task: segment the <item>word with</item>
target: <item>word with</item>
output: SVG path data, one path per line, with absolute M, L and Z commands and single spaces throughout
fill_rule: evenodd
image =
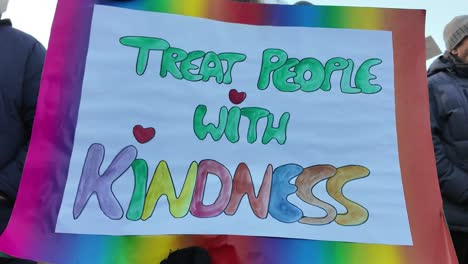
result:
M 138 55 L 136 65 L 136 73 L 141 76 L 145 73 L 151 51 L 162 51 L 162 58 L 160 72 L 160 77 L 165 78 L 169 72 L 175 78 L 180 80 L 184 79 L 188 81 L 202 81 L 206 82 L 215 77 L 217 84 L 228 84 L 232 83 L 232 71 L 235 64 L 246 60 L 246 55 L 238 53 L 223 53 L 217 54 L 213 52 L 196 51 L 188 52 L 175 47 L 170 47 L 169 42 L 163 39 L 157 38 L 138 36 L 127 36 L 120 39 L 120 43 L 125 46 L 136 48 L 138 49 Z M 196 60 L 201 60 L 198 65 L 194 64 Z M 195 74 L 193 71 L 197 71 Z
M 228 110 L 228 108 L 223 106 L 219 112 L 219 119 L 217 127 L 211 123 L 205 125 L 203 121 L 207 112 L 207 107 L 204 105 L 198 105 L 194 113 L 193 126 L 195 134 L 199 140 L 204 140 L 209 133 L 214 141 L 219 141 L 224 134 L 229 142 L 234 143 L 239 142 L 239 129 L 241 117 L 246 117 L 249 121 L 249 126 L 247 134 L 247 142 L 253 144 L 257 139 L 257 128 L 258 122 L 262 119 L 266 119 L 267 123 L 262 138 L 262 144 L 268 144 L 272 139 L 276 139 L 277 142 L 282 145 L 287 141 L 287 130 L 290 114 L 286 112 L 281 117 L 277 128 L 273 127 L 274 119 L 274 115 L 265 109 L 257 107 L 244 107 L 246 108 L 233 107 Z
M 369 82 L 377 77 L 370 72 L 371 68 L 382 63 L 382 60 L 375 58 L 368 59 L 361 64 L 355 74 L 355 88 L 351 84 L 353 71 L 355 64 L 353 60 L 349 59 L 348 60 L 339 57 L 328 60 L 324 66 L 320 61 L 314 58 L 307 58 L 300 60 L 293 58 L 288 58 L 288 54 L 284 51 L 279 49 L 266 49 L 263 54 L 261 70 L 257 85 L 257 89 L 264 90 L 270 86 L 270 79 L 272 79 L 274 85 L 279 91 L 286 92 L 292 92 L 300 90 L 306 92 L 313 92 L 318 90 L 331 91 L 331 79 L 333 72 L 342 71 L 342 75 L 340 84 L 342 92 L 348 94 L 358 94 L 356 93 L 371 94 L 378 93 L 383 88 L 377 84 L 372 84 Z M 306 78 L 306 74 L 310 74 L 310 78 Z M 288 81 L 292 78 L 292 82 Z
M 85 160 L 73 210 L 74 219 L 78 219 L 90 198 L 95 194 L 103 213 L 110 219 L 115 220 L 122 219 L 124 214 L 121 204 L 112 192 L 112 184 L 128 170 L 132 168 L 134 179 L 134 191 L 126 215 L 127 219 L 132 221 L 147 220 L 152 216 L 158 201 L 164 194 L 168 199 L 170 213 L 175 218 L 183 218 L 189 213 L 195 217 L 204 218 L 213 218 L 222 214 L 235 215 L 243 196 L 247 195 L 250 206 L 255 216 L 261 219 L 266 219 L 268 215 L 283 223 L 293 223 L 297 222 L 310 225 L 325 225 L 334 221 L 340 225 L 347 226 L 360 225 L 366 222 L 369 216 L 367 209 L 346 197 L 342 192 L 344 186 L 348 182 L 369 176 L 370 172 L 367 168 L 355 165 L 336 168 L 330 165 L 320 165 L 304 168 L 296 164 L 286 164 L 273 169 L 272 165 L 267 166 L 260 189 L 256 195 L 250 171 L 246 164 L 240 162 L 232 178 L 230 171 L 222 164 L 214 160 L 203 160 L 198 163 L 193 161 L 189 166 L 184 183 L 178 196 L 176 193 L 174 183 L 168 166 L 165 161 L 160 161 L 147 188 L 148 174 L 148 163 L 142 159 L 137 159 L 137 149 L 133 146 L 126 147 L 116 156 L 101 176 L 99 172 L 104 159 L 105 150 L 103 145 L 93 144 L 89 149 Z M 305 216 L 302 210 L 288 200 L 288 196 L 295 193 L 306 204 L 323 209 L 327 214 L 323 217 L 317 217 Z M 321 200 L 313 194 L 313 189 L 320 181 L 326 181 L 326 190 L 331 197 L 346 208 L 346 212 L 340 214 L 334 206 Z M 218 177 L 221 183 L 220 190 L 206 190 L 206 182 L 209 174 Z M 202 202 L 205 192 L 218 193 L 218 197 L 213 204 L 206 205 Z M 289 182 L 295 178 L 295 185 Z

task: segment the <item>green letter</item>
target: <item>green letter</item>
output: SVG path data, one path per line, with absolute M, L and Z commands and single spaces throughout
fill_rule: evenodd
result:
M 270 112 L 267 110 L 262 108 L 254 107 L 247 107 L 241 109 L 241 115 L 247 117 L 249 120 L 249 125 L 247 139 L 248 143 L 252 143 L 251 144 L 255 142 L 257 138 L 257 125 L 259 120 L 267 116 Z
M 224 60 L 227 61 L 227 69 L 224 75 L 223 83 L 226 84 L 231 84 L 232 82 L 232 77 L 231 73 L 235 63 L 240 62 L 242 62 L 246 60 L 246 55 L 237 53 L 220 53 L 219 56 L 220 60 Z
M 382 88 L 380 85 L 376 84 L 375 85 L 370 83 L 370 81 L 376 79 L 376 76 L 370 73 L 370 68 L 374 66 L 378 65 L 382 63 L 382 60 L 375 58 L 371 59 L 369 59 L 364 62 L 360 67 L 357 72 L 355 78 L 356 86 L 362 90 L 362 93 L 369 94 L 378 93 Z
M 292 58 L 293 59 L 288 59 L 286 63 L 280 68 L 273 73 L 273 82 L 276 88 L 281 91 L 284 92 L 292 92 L 296 91 L 300 89 L 300 85 L 293 83 L 289 83 L 288 80 L 296 76 L 296 72 L 291 72 L 290 69 L 297 65 L 300 61 L 298 59 Z
M 324 82 L 320 88 L 324 91 L 330 91 L 331 87 L 331 79 L 332 73 L 336 71 L 345 69 L 348 65 L 348 61 L 343 58 L 337 57 L 338 58 L 333 58 L 329 60 L 326 64 L 325 69 L 325 73 Z
M 160 74 L 161 77 L 164 78 L 166 77 L 168 72 L 172 74 L 174 78 L 179 79 L 183 79 L 182 73 L 180 71 L 176 63 L 178 63 L 186 59 L 187 58 L 187 54 L 184 50 L 177 48 L 175 48 L 171 47 L 163 52 Z
M 148 166 L 145 160 L 141 159 L 136 159 L 132 164 L 132 168 L 134 176 L 135 183 L 133 192 L 130 204 L 127 213 L 127 219 L 134 221 L 138 221 L 141 217 L 143 212 L 146 193 L 147 180 L 148 174 Z
M 234 107 L 229 110 L 227 125 L 225 131 L 226 138 L 232 143 L 235 143 L 239 141 L 239 132 L 238 130 L 241 116 L 241 112 L 240 108 L 236 107 Z
M 205 116 L 208 108 L 204 105 L 198 105 L 195 111 L 194 118 L 194 123 L 193 125 L 195 134 L 199 140 L 204 140 L 209 132 L 214 141 L 218 141 L 222 136 L 225 130 L 227 121 L 228 111 L 226 107 L 222 107 L 220 110 L 219 115 L 218 127 L 211 123 L 207 125 L 203 125 L 203 120 Z
M 217 54 L 213 52 L 207 52 L 202 62 L 201 66 L 200 73 L 203 77 L 203 81 L 206 82 L 212 77 L 215 77 L 218 84 L 221 84 L 223 80 L 223 73 L 222 64 Z
M 131 36 L 128 36 L 120 38 L 120 42 L 122 45 L 137 48 L 139 49 L 136 66 L 136 73 L 139 75 L 143 75 L 146 69 L 148 63 L 149 53 L 152 50 L 165 50 L 169 48 L 170 44 L 166 41 L 158 38 L 144 37 Z
M 280 119 L 278 128 L 274 128 L 273 125 L 274 119 L 274 115 L 269 113 L 268 118 L 268 123 L 265 129 L 265 131 L 262 139 L 262 143 L 266 145 L 267 144 L 274 138 L 276 139 L 278 143 L 282 145 L 286 142 L 287 138 L 287 128 L 290 117 L 290 114 L 287 112 L 282 115 Z
M 343 72 L 340 84 L 341 88 L 341 90 L 343 93 L 352 94 L 360 93 L 361 91 L 360 89 L 353 87 L 352 88 L 351 82 L 352 74 L 354 67 L 354 62 L 350 59 L 348 59 L 348 66 Z
M 296 71 L 297 75 L 294 79 L 294 82 L 300 85 L 302 91 L 307 92 L 312 92 L 318 90 L 324 81 L 325 71 L 323 66 L 319 60 L 312 58 L 306 58 L 302 60 L 296 67 Z M 307 81 L 304 76 L 306 72 L 310 72 L 311 76 Z
M 288 56 L 286 52 L 282 50 L 276 49 L 266 49 L 263 53 L 262 63 L 261 70 L 257 86 L 261 91 L 269 87 L 270 81 L 270 77 L 271 73 L 282 66 L 287 60 Z M 271 60 L 275 58 L 275 61 Z
M 182 74 L 185 79 L 189 81 L 198 81 L 202 79 L 202 76 L 199 74 L 194 74 L 189 71 L 198 69 L 200 68 L 196 65 L 192 64 L 192 62 L 203 57 L 206 54 L 202 51 L 193 51 L 188 54 L 188 55 L 186 59 L 182 61 L 180 68 Z

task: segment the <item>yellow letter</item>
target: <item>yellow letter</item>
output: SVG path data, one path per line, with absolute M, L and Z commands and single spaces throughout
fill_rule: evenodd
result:
M 198 166 L 197 162 L 192 162 L 187 173 L 186 179 L 181 191 L 179 197 L 176 196 L 175 189 L 167 163 L 165 161 L 161 161 L 158 165 L 153 176 L 146 198 L 142 218 L 142 220 L 146 220 L 151 217 L 158 201 L 162 195 L 166 195 L 168 201 L 171 214 L 176 218 L 184 217 L 188 212 L 191 202 L 197 174 Z
M 337 169 L 336 175 L 328 180 L 326 186 L 327 192 L 338 202 L 344 206 L 347 210 L 347 212 L 343 214 L 338 214 L 335 220 L 337 224 L 347 226 L 356 225 L 360 225 L 366 222 L 368 218 L 369 214 L 367 209 L 356 203 L 348 199 L 343 195 L 342 190 L 344 185 L 348 182 L 357 179 L 366 177 L 371 173 L 367 168 L 360 166 L 353 165 L 342 167 Z

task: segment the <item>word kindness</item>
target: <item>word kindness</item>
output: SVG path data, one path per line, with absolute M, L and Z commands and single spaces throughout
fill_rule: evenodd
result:
M 269 87 L 271 78 L 275 88 L 283 92 L 292 92 L 296 91 L 313 92 L 318 90 L 331 91 L 331 77 L 334 72 L 343 72 L 340 84 L 342 93 L 353 94 L 359 93 L 368 94 L 378 93 L 381 89 L 380 85 L 370 83 L 378 77 L 370 73 L 371 68 L 382 63 L 380 59 L 374 58 L 366 59 L 356 70 L 354 80 L 355 86 L 352 85 L 353 74 L 356 64 L 353 60 L 338 57 L 328 60 L 324 65 L 318 60 L 314 58 L 305 58 L 301 60 L 294 58 L 289 58 L 285 51 L 278 49 L 266 49 L 263 54 L 260 74 L 257 85 L 258 89 L 263 90 Z M 222 53 L 206 52 L 198 50 L 189 52 L 179 48 L 171 47 L 169 42 L 160 38 L 137 36 L 127 36 L 120 39 L 122 45 L 138 49 L 138 53 L 136 65 L 136 72 L 139 76 L 144 74 L 148 64 L 151 51 L 162 51 L 162 57 L 160 71 L 160 75 L 163 79 L 170 74 L 177 79 L 195 82 L 200 81 L 207 82 L 213 78 L 218 84 L 232 84 L 232 73 L 235 65 L 244 61 L 248 58 L 245 54 L 230 52 Z
M 155 170 L 147 189 L 149 167 L 147 162 L 142 159 L 137 159 L 137 149 L 133 146 L 128 146 L 118 153 L 104 173 L 100 176 L 101 164 L 103 163 L 105 150 L 103 145 L 93 144 L 89 148 L 85 161 L 73 209 L 74 218 L 78 219 L 84 210 L 89 199 L 96 194 L 101 210 L 109 219 L 116 220 L 123 218 L 124 212 L 120 202 L 112 192 L 112 184 L 131 168 L 134 176 L 134 190 L 126 214 L 126 218 L 133 221 L 146 220 L 151 217 L 160 198 L 166 195 L 169 205 L 169 210 L 174 218 L 182 218 L 189 214 L 201 218 L 210 218 L 219 216 L 223 213 L 227 215 L 235 215 L 242 199 L 246 195 L 252 211 L 255 216 L 261 219 L 266 219 L 269 215 L 282 223 L 292 223 L 297 222 L 310 225 L 324 225 L 333 222 L 343 226 L 360 225 L 367 221 L 369 214 L 364 207 L 344 196 L 342 190 L 347 182 L 366 177 L 371 173 L 367 168 L 355 165 L 336 168 L 330 165 L 320 165 L 304 168 L 296 164 L 287 164 L 274 168 L 270 164 L 266 167 L 262 183 L 256 196 L 252 176 L 247 165 L 243 163 L 239 164 L 233 175 L 224 165 L 214 160 L 204 160 L 198 163 L 193 161 L 189 166 L 184 183 L 179 194 L 177 195 L 168 164 L 164 161 L 160 161 Z M 332 205 L 315 196 L 312 189 L 321 181 L 326 181 L 326 189 L 330 197 L 345 207 L 346 211 L 341 213 Z M 325 211 L 325 216 L 305 216 L 299 205 L 291 203 L 287 197 L 295 193 L 305 205 L 318 207 Z M 206 183 L 208 175 L 218 177 L 221 183 L 220 190 L 206 190 Z M 208 205 L 203 202 L 205 192 L 219 193 L 214 203 Z M 290 183 L 295 178 L 295 184 Z

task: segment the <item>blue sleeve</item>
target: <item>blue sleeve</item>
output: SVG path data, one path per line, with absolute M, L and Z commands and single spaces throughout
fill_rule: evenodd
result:
M 452 161 L 448 159 L 443 141 L 442 133 L 442 129 L 444 122 L 444 109 L 443 104 L 440 99 L 435 96 L 433 87 L 429 86 L 430 106 L 431 129 L 437 168 L 438 178 L 442 195 L 448 199 L 456 203 L 463 204 L 468 203 L 468 174 L 463 170 L 457 167 Z
M 25 135 L 27 139 L 26 143 L 22 146 L 16 155 L 15 159 L 0 170 L 0 177 L 5 178 L 6 180 L 7 186 L 2 186 L 2 191 L 4 191 L 8 199 L 14 201 L 16 198 L 27 153 L 32 130 L 33 123 L 37 101 L 46 50 L 38 41 L 33 46 L 26 62 L 25 69 L 23 77 L 21 117 L 22 119 Z

